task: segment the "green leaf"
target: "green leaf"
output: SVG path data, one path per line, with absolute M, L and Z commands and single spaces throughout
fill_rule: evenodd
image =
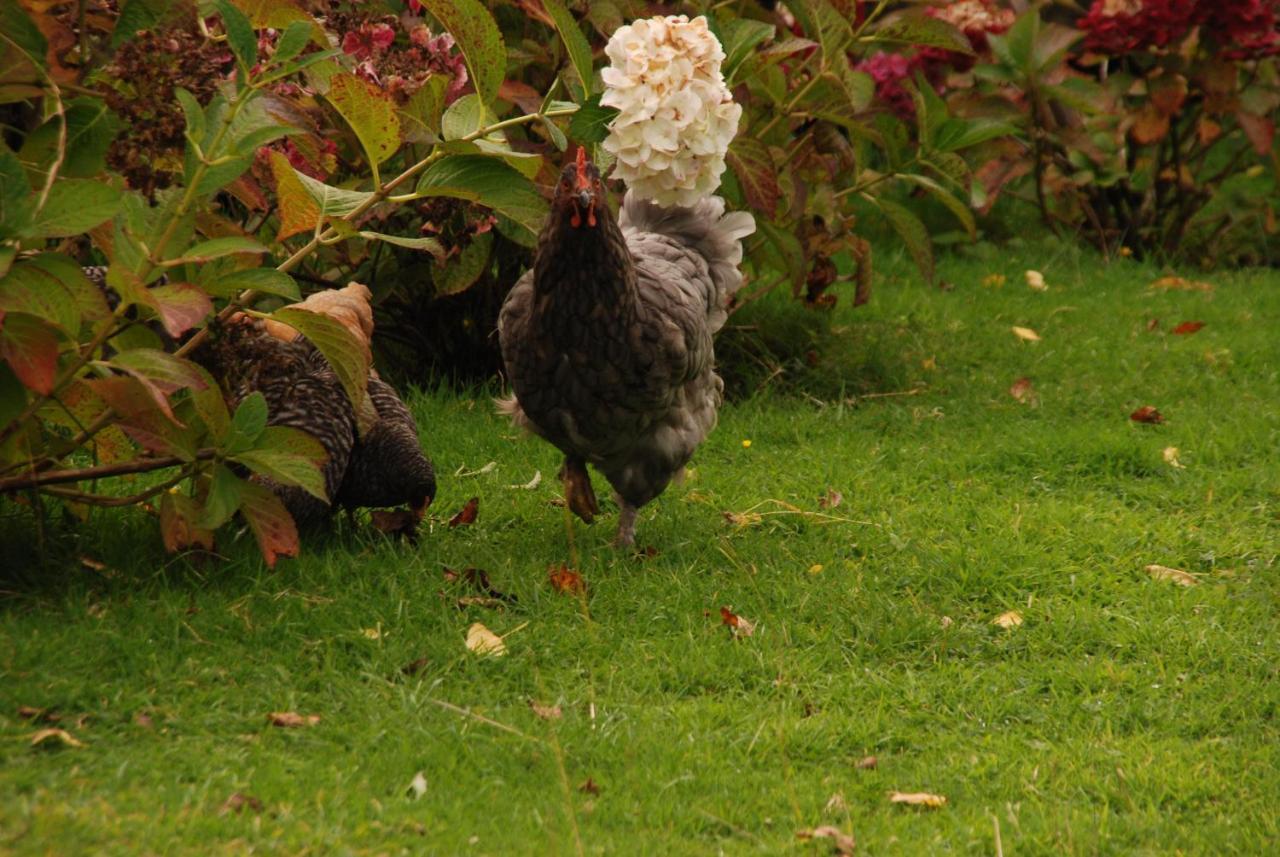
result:
M 243 486 L 248 485 L 240 479 L 228 468 L 222 464 L 218 464 L 214 468 L 208 491 L 204 501 L 204 508 L 197 521 L 197 526 L 211 530 L 219 527 L 230 519 L 240 505 Z
M 591 91 L 593 77 L 593 67 L 591 47 L 581 30 L 577 22 L 560 0 L 542 0 L 543 8 L 552 19 L 566 48 L 572 65 L 581 85 L 574 94 L 575 100 L 580 101 Z
M 291 60 L 304 50 L 311 39 L 316 25 L 308 20 L 297 20 L 288 24 L 278 40 L 272 59 L 273 65 L 279 66 Z
M 953 195 L 940 184 L 927 176 L 916 174 L 903 174 L 901 178 L 924 189 L 950 211 L 964 228 L 971 238 L 976 237 L 976 226 L 973 214 L 965 203 Z
M 206 170 L 197 186 L 196 191 L 199 196 L 204 197 L 211 195 L 237 179 L 252 166 L 253 155 L 248 154 L 234 157 L 210 167 Z
M 0 40 L 0 84 L 19 83 L 33 83 L 42 80 L 40 72 L 46 65 L 45 59 L 48 48 L 47 40 L 36 25 L 15 0 L 0 0 L 0 33 L 6 37 Z
M 4 277 L 9 273 L 17 252 L 17 248 L 12 246 L 4 245 L 0 245 L 0 278 Z
M 726 155 L 726 161 L 738 180 L 748 206 L 770 218 L 774 216 L 781 193 L 777 179 L 777 171 L 769 148 L 757 138 L 739 135 L 731 144 Z
M 437 132 L 441 124 L 441 114 L 444 107 L 444 99 L 449 79 L 446 75 L 432 74 L 419 89 L 415 91 L 401 111 L 401 123 L 402 133 L 407 142 L 434 143 L 437 139 Z
M 105 154 L 120 127 L 120 123 L 103 102 L 92 98 L 78 98 L 67 105 L 65 110 L 66 134 L 63 159 L 57 175 L 67 178 L 86 178 L 98 175 L 105 169 Z M 55 116 L 30 133 L 23 144 L 18 156 L 32 169 L 44 174 L 57 157 L 63 123 Z
M 807 271 L 807 266 L 803 246 L 793 232 L 779 227 L 767 220 L 758 220 L 757 224 L 758 230 L 765 240 L 756 245 L 766 258 L 770 267 L 786 275 L 794 292 L 804 283 Z
M 436 295 L 440 296 L 459 293 L 466 290 L 480 278 L 489 262 L 492 244 L 492 233 L 482 233 L 474 236 L 471 242 L 453 259 L 447 264 L 434 269 L 432 275 Z
M 411 249 L 428 251 L 439 260 L 444 260 L 446 251 L 437 239 L 429 237 L 419 237 L 415 238 L 398 236 L 369 231 L 359 231 L 359 235 L 368 240 L 376 240 Z
M 19 158 L 6 148 L 0 147 L 0 238 L 15 235 L 27 225 L 34 204 L 30 182 Z
M 230 430 L 226 445 L 226 452 L 233 455 L 254 448 L 266 427 L 269 416 L 268 403 L 261 392 L 255 391 L 244 398 L 236 409 L 231 421 Z
M 65 257 L 50 253 L 19 261 L 0 282 L 0 311 L 28 313 L 54 325 L 70 338 L 78 338 L 83 316 L 88 320 L 100 320 L 108 315 L 105 301 L 100 292 L 85 279 L 79 266 Z
M 514 169 L 499 160 L 473 155 L 451 155 L 439 160 L 424 172 L 417 187 L 417 193 L 423 196 L 445 196 L 478 203 L 505 214 L 535 234 L 539 231 L 548 210 L 547 203 L 526 178 Z
M 887 22 L 875 30 L 871 38 L 872 42 L 909 45 L 915 47 L 935 47 L 965 55 L 973 55 L 972 47 L 968 39 L 960 30 L 950 23 L 928 15 L 922 11 L 911 10 Z
M 893 228 L 903 240 L 909 252 L 926 281 L 932 285 L 934 278 L 934 264 L 932 248 L 927 229 L 915 214 L 902 205 L 883 198 L 873 198 L 874 204 L 880 208 Z
M 738 68 L 747 57 L 751 55 L 756 46 L 774 37 L 775 27 L 764 22 L 746 18 L 733 18 L 724 27 L 724 38 L 723 49 L 726 57 L 722 64 L 722 70 L 726 80 L 731 84 Z
M 0 327 L 0 358 L 7 362 L 14 373 L 25 386 L 42 395 L 49 395 L 52 391 L 56 373 L 60 345 L 58 333 L 54 327 L 39 317 L 20 312 L 8 312 L 3 317 L 3 323 Z
M 544 115 L 540 117 L 540 123 L 556 147 L 558 151 L 563 152 L 568 148 L 568 140 L 563 131 L 553 121 Z
M 302 300 L 298 285 L 290 275 L 272 268 L 254 268 L 234 271 L 220 275 L 208 282 L 202 280 L 200 284 L 208 293 L 216 297 L 231 298 L 246 290 L 281 296 L 296 301 Z
M 352 74 L 340 73 L 331 78 L 327 98 L 356 134 L 376 175 L 376 167 L 393 155 L 400 146 L 400 125 L 395 103 L 384 90 Z
M 135 348 L 119 352 L 106 364 L 144 377 L 165 393 L 171 393 L 184 388 L 203 390 L 208 386 L 207 374 L 201 372 L 200 367 L 196 364 L 163 351 L 144 348 Z
M 335 188 L 296 170 L 292 170 L 297 178 L 320 209 L 321 216 L 342 217 L 352 212 L 374 196 L 373 192 L 355 191 Z
M 1030 75 L 1032 71 L 1032 60 L 1034 45 L 1040 29 L 1040 13 L 1038 7 L 1032 6 L 1023 13 L 1005 34 L 989 34 L 988 41 L 994 55 L 1004 63 L 1026 75 Z
M 174 5 L 170 0 L 124 0 L 119 17 L 112 33 L 111 44 L 114 49 L 133 37 L 138 31 L 152 28 L 163 20 Z
M 351 331 L 340 322 L 328 316 L 306 310 L 299 307 L 289 306 L 274 311 L 269 317 L 296 329 L 313 344 L 326 359 L 337 376 L 348 396 L 357 415 L 362 414 L 367 396 L 366 388 L 371 358 L 366 345 L 355 338 Z
M 492 114 L 488 111 L 478 95 L 473 93 L 459 98 L 446 110 L 441 119 L 441 133 L 444 140 L 449 141 L 459 140 L 478 131 L 491 121 Z
M 121 203 L 121 192 L 115 188 L 95 180 L 81 179 L 65 179 L 54 183 L 44 205 L 18 233 L 24 237 L 38 238 L 79 236 L 116 215 Z
M 191 401 L 197 414 L 212 438 L 215 444 L 222 445 L 230 428 L 230 416 L 222 391 L 207 370 L 196 364 L 192 364 L 196 373 L 205 386 L 191 388 Z
M 1006 122 L 990 119 L 965 120 L 956 118 L 948 118 L 939 125 L 933 138 L 933 147 L 939 151 L 952 152 L 967 148 L 992 139 L 1015 135 L 1017 131 L 1016 127 Z
M 830 62 L 832 75 L 848 100 L 850 108 L 856 113 L 867 109 L 872 102 L 875 92 L 875 82 L 869 74 L 853 69 L 847 57 L 843 54 L 832 58 Z
M 228 0 L 216 0 L 215 6 L 224 23 L 228 42 L 241 68 L 247 74 L 257 63 L 257 38 L 253 27 L 247 17 Z
M 608 126 L 618 114 L 618 108 L 600 106 L 600 95 L 595 95 L 585 103 L 572 115 L 569 125 L 569 137 L 580 143 L 600 143 L 608 136 Z
M 322 468 L 327 459 L 323 446 L 309 435 L 297 429 L 280 426 L 270 426 L 265 429 L 256 448 L 235 453 L 230 458 L 245 465 L 256 473 L 286 485 L 296 486 L 323 501 L 329 501 Z
M 165 266 L 175 266 L 181 264 L 202 263 L 230 255 L 243 253 L 262 254 L 269 252 L 268 248 L 247 237 L 231 236 L 205 241 L 186 251 L 180 258 L 168 261 Z
M 457 42 L 464 56 L 472 83 L 484 104 L 493 104 L 506 73 L 507 55 L 501 32 L 491 15 L 478 0 L 423 0 L 422 4 L 432 16 L 438 20 Z
M 203 321 L 213 310 L 212 304 L 208 296 L 198 287 L 189 283 L 178 283 L 153 287 L 147 290 L 149 297 L 148 305 L 155 309 L 162 324 L 171 337 L 177 338 Z

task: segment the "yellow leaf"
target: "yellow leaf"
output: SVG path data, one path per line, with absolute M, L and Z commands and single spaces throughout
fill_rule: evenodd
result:
M 58 728 L 46 728 L 33 733 L 30 737 L 30 745 L 38 746 L 48 741 L 53 740 L 65 746 L 82 749 L 85 745 L 65 730 Z
M 984 277 L 981 282 L 984 287 L 991 288 L 1002 288 L 1006 281 L 1006 277 L 1002 274 L 991 274 Z
M 1185 587 L 1198 585 L 1200 581 L 1197 577 L 1185 571 L 1156 564 L 1148 564 L 1144 570 L 1155 580 L 1170 582 Z
M 1170 445 L 1163 450 L 1163 460 L 1172 467 L 1178 469 L 1185 469 L 1185 465 L 1179 462 L 1179 448 Z
M 1025 279 L 1028 287 L 1035 291 L 1047 291 L 1048 287 L 1041 272 L 1033 270 L 1027 270 L 1025 273 Z
M 348 123 L 358 138 L 373 168 L 380 164 L 396 152 L 400 143 L 400 125 L 394 101 L 385 90 L 351 74 L 339 73 L 331 78 L 327 98 Z
M 1022 615 L 1017 611 L 1007 611 L 994 618 L 991 623 L 1005 629 L 1011 629 L 1020 625 L 1024 622 Z
M 466 639 L 466 648 L 477 655 L 500 656 L 507 654 L 507 649 L 503 640 L 481 623 L 477 622 L 469 627 Z
M 1166 276 L 1153 281 L 1148 287 L 1153 290 L 1170 291 L 1197 291 L 1212 292 L 1215 288 L 1213 284 L 1200 281 L 1192 281 L 1178 276 Z
M 913 793 L 905 793 L 896 791 L 891 793 L 890 798 L 891 802 L 933 808 L 938 808 L 944 806 L 948 799 L 944 796 L 921 792 Z
M 1011 329 L 1015 336 L 1025 341 L 1039 341 L 1042 339 L 1035 330 L 1029 328 L 1017 326 L 1013 326 Z
M 270 153 L 270 163 L 276 186 L 281 222 L 277 242 L 298 234 L 314 231 L 321 217 L 321 210 L 319 205 L 300 180 L 285 155 L 273 149 Z
M 922 369 L 926 371 L 934 371 L 937 367 L 936 358 L 931 356 L 931 357 L 923 359 L 921 362 Z

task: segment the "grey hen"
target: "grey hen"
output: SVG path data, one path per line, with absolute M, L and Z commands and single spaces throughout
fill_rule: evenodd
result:
M 617 221 L 610 212 L 599 173 L 580 149 L 577 161 L 564 168 L 539 243 L 534 268 L 519 280 L 505 301 L 498 323 L 502 354 L 514 395 L 498 404 L 517 423 L 549 441 L 566 455 L 562 476 L 570 509 L 590 523 L 598 509 L 585 466 L 590 462 L 613 486 L 621 509 L 615 544 L 633 545 L 636 511 L 661 493 L 715 425 L 724 385 L 714 370 L 713 335 L 727 320 L 727 301 L 740 286 L 741 239 L 754 231 L 754 220 L 745 212 L 725 213 L 723 200 L 715 196 L 688 207 L 665 209 L 628 194 Z

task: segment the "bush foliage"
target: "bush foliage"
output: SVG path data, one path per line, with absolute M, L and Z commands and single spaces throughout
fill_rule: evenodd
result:
M 298 552 L 298 533 L 280 503 L 250 473 L 321 492 L 316 445 L 298 432 L 267 430 L 265 408 L 253 396 L 230 414 L 215 379 L 189 358 L 213 325 L 237 312 L 288 322 L 325 353 L 355 403 L 362 402 L 371 356 L 339 323 L 287 304 L 316 289 L 357 280 L 371 285 L 377 310 L 379 354 L 445 373 L 479 376 L 498 368 L 491 333 L 502 295 L 531 261 L 548 194 L 566 152 L 584 145 L 603 168 L 610 109 L 600 105 L 602 46 L 618 25 L 653 11 L 639 0 L 418 0 L 359 3 L 328 0 L 137 0 L 42 3 L 0 0 L 0 414 L 0 497 L 37 505 L 51 499 L 82 515 L 89 505 L 139 505 L 157 515 L 169 550 L 212 546 L 215 532 L 238 513 L 251 526 L 268 561 Z M 1100 3 L 1080 22 L 1049 22 L 1053 9 L 1024 12 L 983 0 L 943 4 L 802 0 L 786 5 L 671 3 L 663 11 L 707 15 L 725 50 L 724 74 L 744 112 L 721 191 L 734 207 L 752 209 L 760 227 L 749 243 L 742 305 L 781 287 L 816 309 L 832 305 L 846 280 L 857 303 L 869 298 L 872 254 L 864 223 L 886 223 L 931 280 L 933 252 L 922 204 L 946 213 L 948 239 L 977 235 L 982 215 L 1004 191 L 1033 198 L 1054 227 L 1086 231 L 1105 247 L 1169 253 L 1195 235 L 1208 247 L 1229 236 L 1248 258 L 1275 232 L 1275 4 L 1237 2 L 1162 30 L 1155 3 Z M 137 494 L 95 489 L 93 479 L 159 471 Z M 84 277 L 84 264 L 106 265 L 106 291 Z M 1137 15 L 1148 27 L 1110 25 L 1118 14 Z

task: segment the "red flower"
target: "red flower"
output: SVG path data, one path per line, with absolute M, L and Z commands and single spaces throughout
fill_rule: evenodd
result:
M 344 36 L 342 44 L 343 52 L 363 60 L 368 59 L 386 50 L 395 40 L 395 31 L 387 24 L 379 23 L 377 24 L 362 24 L 358 30 L 347 32 Z
M 914 104 L 910 95 L 901 85 L 901 81 L 911 76 L 913 61 L 903 55 L 878 52 L 857 64 L 856 70 L 864 72 L 871 76 L 875 82 L 877 96 L 887 103 L 900 115 L 909 117 L 914 114 Z

